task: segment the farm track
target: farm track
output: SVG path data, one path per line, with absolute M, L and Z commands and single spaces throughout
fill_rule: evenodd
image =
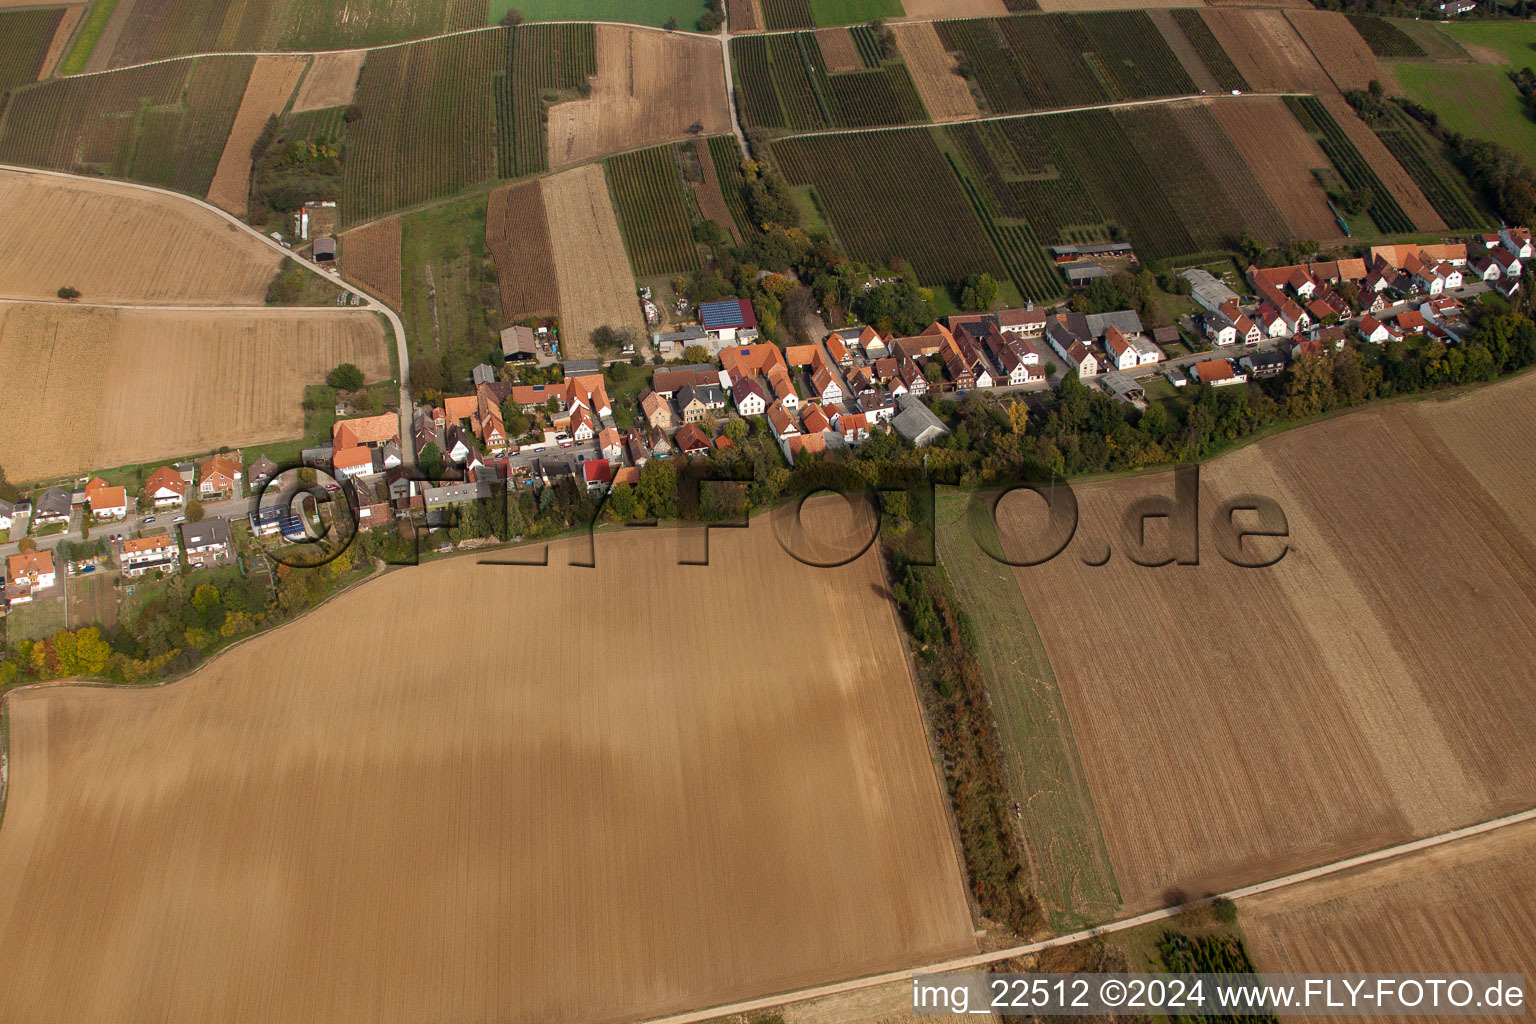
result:
M 1239 900 L 1301 885 L 1341 873 L 1425 851 L 1536 820 L 1536 807 L 1514 814 L 1337 861 L 1213 895 L 1190 903 L 1161 909 L 1060 936 L 962 958 L 927 964 L 887 973 L 644 1021 L 642 1024 L 697 1024 L 733 1014 L 742 1014 L 836 994 L 907 981 L 916 975 L 965 971 L 1178 917 L 1188 907 L 1203 905 L 1217 898 Z
M 326 276 L 344 290 L 360 297 L 366 302 L 364 308 L 382 314 L 389 322 L 395 338 L 399 369 L 401 438 L 411 436 L 413 402 L 410 392 L 410 373 L 409 354 L 404 327 L 397 313 L 385 303 L 357 286 L 336 277 Z M 131 182 L 117 182 L 121 187 L 141 190 L 175 198 L 195 205 L 213 214 L 254 238 L 286 259 L 291 260 L 313 273 L 318 273 L 310 262 L 223 210 L 204 200 L 168 189 Z M 0 164 L 0 170 L 75 180 L 96 181 L 101 179 L 58 171 Z M 415 462 L 414 446 L 402 446 L 402 454 L 407 465 Z

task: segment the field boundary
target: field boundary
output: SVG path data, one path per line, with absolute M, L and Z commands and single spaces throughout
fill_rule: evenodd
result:
M 644 1020 L 641 1024 L 698 1024 L 715 1018 L 772 1008 L 831 995 L 906 981 L 920 974 L 965 971 L 1177 917 L 1191 907 L 1206 906 L 1218 899 L 1238 900 L 1282 889 L 1488 833 L 1536 819 L 1536 807 L 1509 815 L 1322 865 L 1236 889 L 1053 938 L 958 959 L 930 964 L 686 1013 Z

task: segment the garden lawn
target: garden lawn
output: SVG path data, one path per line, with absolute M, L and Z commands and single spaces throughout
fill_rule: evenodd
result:
M 1410 97 L 1435 111 L 1451 129 L 1479 138 L 1496 141 L 1518 152 L 1527 160 L 1536 161 L 1536 124 L 1525 114 L 1518 91 L 1506 76 L 1506 68 L 1495 65 L 1455 65 L 1440 63 L 1404 62 L 1395 64 L 1395 73 Z
M 499 24 L 508 11 L 515 8 L 530 22 L 549 21 L 611 21 L 663 27 L 669 19 L 675 19 L 679 30 L 696 30 L 698 19 L 707 10 L 702 0 L 490 0 L 488 24 Z
M 900 17 L 905 13 L 899 0 L 809 0 L 815 24 L 822 27 L 870 23 L 876 19 Z

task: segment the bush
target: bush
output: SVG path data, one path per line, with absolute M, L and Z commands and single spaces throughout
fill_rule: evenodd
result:
M 188 502 L 185 513 L 188 521 L 193 522 L 199 522 L 205 517 L 205 511 L 204 507 L 200 501 L 194 499 Z
M 60 299 L 71 301 L 79 298 L 81 294 L 79 290 L 71 286 L 63 286 L 58 289 L 57 294 Z
M 331 387 L 344 391 L 358 391 L 364 386 L 365 380 L 363 373 L 356 365 L 349 363 L 344 363 L 333 369 L 327 376 L 327 382 Z
M 515 8 L 510 8 L 500 21 L 503 27 L 515 27 L 523 23 L 525 19 L 523 12 Z

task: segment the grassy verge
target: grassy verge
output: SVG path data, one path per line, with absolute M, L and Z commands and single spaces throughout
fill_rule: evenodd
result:
M 1008 784 L 1020 813 L 1029 853 L 1035 891 L 1054 930 L 1070 931 L 1111 918 L 1120 905 L 1120 897 L 1058 683 L 1040 636 L 1019 591 L 1012 569 L 987 556 L 970 532 L 974 529 L 991 546 L 999 544 L 990 516 L 969 514 L 971 495 L 947 490 L 938 497 L 937 536 L 939 551 L 960 602 L 974 625 L 977 647 L 1002 744 Z
M 64 75 L 75 74 L 83 71 L 116 7 L 119 0 L 97 0 L 80 29 L 74 44 L 59 69 L 59 73 Z
M 475 195 L 404 218 L 402 236 L 403 319 L 408 333 L 413 383 L 420 389 L 447 390 L 467 387 L 471 368 L 488 358 L 493 347 L 499 347 L 499 323 L 488 320 L 487 311 L 496 309 L 500 301 L 495 268 L 485 250 L 486 195 Z

